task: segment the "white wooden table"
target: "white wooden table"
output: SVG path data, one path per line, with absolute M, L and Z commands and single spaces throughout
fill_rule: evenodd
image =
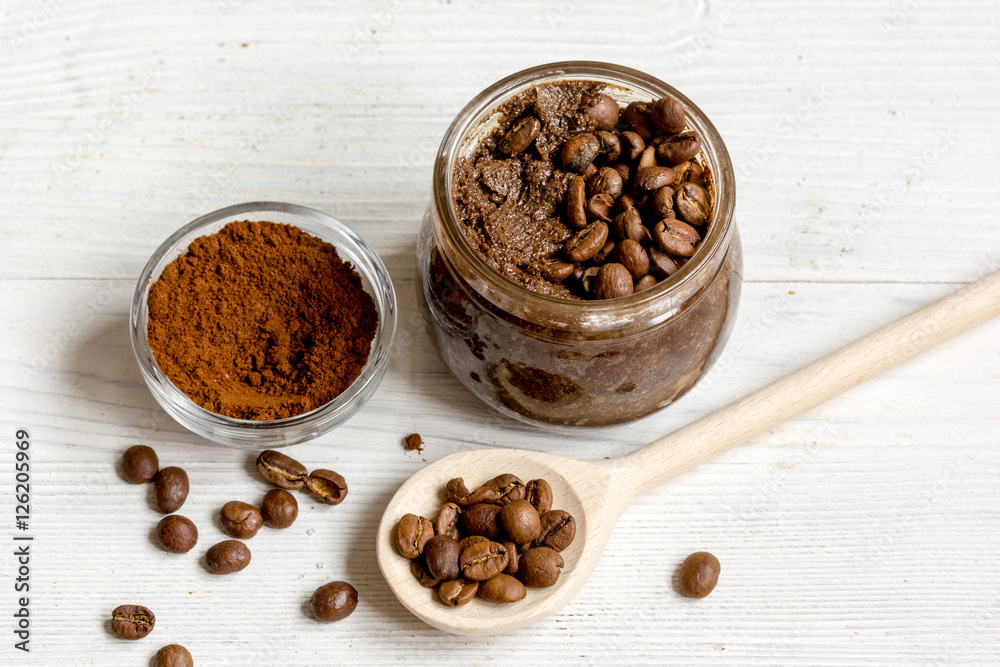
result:
M 102 0 L 6 0 L 0 7 L 0 302 L 0 665 L 145 665 L 158 647 L 175 641 L 190 648 L 198 665 L 478 664 L 972 665 L 1000 662 L 1000 321 L 994 321 L 753 441 L 650 494 L 625 513 L 591 582 L 562 613 L 508 636 L 473 641 L 444 635 L 409 616 L 383 582 L 374 560 L 374 527 L 395 487 L 425 462 L 465 448 L 492 445 L 534 448 L 595 460 L 620 455 L 1000 266 L 1000 6 L 993 0 L 916 0 L 601 2 L 335 1 L 236 0 L 115 3 Z M 428 201 L 432 158 L 446 126 L 468 99 L 497 78 L 538 63 L 580 58 L 612 61 L 647 71 L 681 88 L 710 115 L 726 139 L 738 172 L 738 219 L 746 256 L 744 297 L 733 339 L 716 368 L 678 405 L 635 424 L 576 436 L 553 435 L 499 419 L 465 391 L 436 359 L 415 304 L 414 247 L 417 224 Z M 294 202 L 328 211 L 369 238 L 388 265 L 400 300 L 400 327 L 389 373 L 373 401 L 343 428 L 289 452 L 311 467 L 326 465 L 348 478 L 351 495 L 337 508 L 303 502 L 297 524 L 282 533 L 265 530 L 250 542 L 254 563 L 237 577 L 211 577 L 198 562 L 205 548 L 224 537 L 213 517 L 228 499 L 259 500 L 266 488 L 253 472 L 252 453 L 212 446 L 188 433 L 160 411 L 141 381 L 126 335 L 130 296 L 141 267 L 162 239 L 194 216 L 229 204 L 264 199 Z M 201 527 L 201 543 L 188 556 L 165 555 L 149 538 L 157 519 L 146 488 L 127 485 L 115 469 L 120 452 L 135 442 L 153 445 L 163 464 L 186 467 L 193 487 L 183 512 Z M 717 554 L 724 569 L 717 590 L 703 601 L 681 598 L 670 577 L 685 555 L 701 549 Z M 340 624 L 318 624 L 303 611 L 312 589 L 334 578 L 351 581 L 361 593 L 358 611 Z M 151 637 L 130 644 L 107 632 L 109 611 L 121 603 L 145 604 L 159 619 Z M 31 496 L 29 530 L 15 529 L 15 431 L 30 431 Z M 15 649 L 14 616 L 21 595 L 30 597 L 30 654 Z M 30 593 L 15 593 L 17 536 L 30 536 Z M 423 455 L 404 451 L 400 439 L 417 430 L 427 441 Z

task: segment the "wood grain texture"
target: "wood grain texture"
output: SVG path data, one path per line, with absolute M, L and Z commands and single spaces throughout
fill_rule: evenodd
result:
M 12 0 L 0 7 L 0 469 L 11 465 L 15 428 L 32 431 L 32 653 L 13 651 L 10 548 L 0 549 L 0 664 L 144 665 L 163 643 L 185 643 L 199 665 L 470 664 L 883 665 L 985 665 L 1000 662 L 1000 323 L 993 321 L 830 401 L 647 494 L 624 512 L 588 585 L 558 614 L 509 635 L 476 640 L 446 636 L 403 610 L 377 569 L 374 538 L 382 511 L 399 484 L 428 461 L 475 447 L 519 447 L 595 461 L 628 453 L 1000 266 L 999 5 L 992 0 L 738 0 L 616 3 L 613 8 L 642 21 L 610 20 L 607 3 L 448 0 L 145 2 Z M 745 250 L 745 290 L 733 338 L 713 371 L 677 405 L 634 424 L 587 432 L 533 430 L 491 415 L 437 361 L 415 304 L 414 251 L 417 224 L 429 200 L 431 164 L 441 136 L 460 108 L 484 86 L 525 66 L 578 58 L 613 61 L 649 72 L 677 86 L 707 112 L 727 142 L 738 175 L 737 218 Z M 205 548 L 224 538 L 213 517 L 228 499 L 259 500 L 265 491 L 246 453 L 206 445 L 165 417 L 144 387 L 127 342 L 127 313 L 134 281 L 154 248 L 183 222 L 225 205 L 261 198 L 321 208 L 362 232 L 386 261 L 400 299 L 399 334 L 386 379 L 370 404 L 342 428 L 291 452 L 310 467 L 330 467 L 347 477 L 351 494 L 337 508 L 301 501 L 300 519 L 286 532 L 263 531 L 249 543 L 254 562 L 236 578 L 210 577 L 197 562 Z M 163 463 L 187 468 L 193 491 L 182 512 L 202 529 L 197 552 L 175 557 L 159 551 L 148 537 L 158 518 L 145 489 L 125 484 L 115 469 L 120 452 L 137 441 L 155 446 Z M 350 580 L 362 595 L 357 612 L 339 625 L 316 624 L 303 610 L 311 590 L 332 579 Z M 688 553 L 709 549 L 723 562 L 719 587 L 705 600 L 684 600 L 673 590 L 672 573 Z M 145 641 L 125 643 L 108 634 L 104 619 L 123 602 L 145 604 L 157 613 L 157 629 Z M 14 504 L 10 474 L 0 492 L 0 536 L 10 544 Z M 400 438 L 416 430 L 425 437 L 425 454 L 403 451 Z

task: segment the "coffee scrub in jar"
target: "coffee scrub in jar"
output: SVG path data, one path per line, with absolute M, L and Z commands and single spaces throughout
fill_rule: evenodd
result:
M 445 364 L 470 391 L 498 411 L 528 423 L 564 426 L 602 426 L 630 421 L 664 408 L 688 391 L 719 357 L 735 319 L 741 289 L 742 253 L 733 215 L 735 189 L 733 168 L 723 141 L 704 113 L 678 90 L 642 72 L 604 63 L 568 62 L 530 68 L 491 85 L 462 110 L 445 135 L 435 163 L 432 201 L 422 226 L 417 249 L 420 286 L 434 342 Z

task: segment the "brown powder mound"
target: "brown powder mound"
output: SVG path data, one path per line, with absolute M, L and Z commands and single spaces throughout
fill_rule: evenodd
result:
M 195 239 L 186 253 L 169 264 L 150 290 L 147 338 L 161 371 L 185 394 L 204 409 L 231 417 L 259 420 L 278 419 L 308 412 L 336 398 L 358 377 L 368 357 L 379 319 L 372 297 L 362 288 L 361 279 L 352 266 L 339 258 L 335 247 L 290 225 L 245 221 L 231 223 L 215 234 Z

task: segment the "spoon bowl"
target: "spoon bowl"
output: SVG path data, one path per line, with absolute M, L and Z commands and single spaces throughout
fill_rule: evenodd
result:
M 643 493 L 814 406 L 950 338 L 1000 314 L 1000 270 L 858 340 L 626 456 L 596 464 L 547 453 L 524 450 L 495 448 L 453 453 L 422 468 L 404 482 L 388 504 L 378 528 L 376 555 L 383 575 L 400 602 L 422 620 L 442 630 L 458 635 L 483 636 L 510 631 L 541 619 L 561 609 L 583 587 L 599 561 L 619 514 Z M 403 514 L 411 513 L 434 520 L 444 501 L 447 481 L 462 476 L 472 488 L 502 473 L 512 473 L 525 482 L 544 478 L 553 489 L 553 508 L 568 511 L 577 523 L 576 539 L 562 554 L 565 564 L 557 583 L 550 588 L 528 588 L 526 599 L 509 605 L 477 599 L 459 609 L 441 603 L 434 589 L 423 588 L 410 571 L 410 560 L 400 555 L 395 548 L 395 528 Z

